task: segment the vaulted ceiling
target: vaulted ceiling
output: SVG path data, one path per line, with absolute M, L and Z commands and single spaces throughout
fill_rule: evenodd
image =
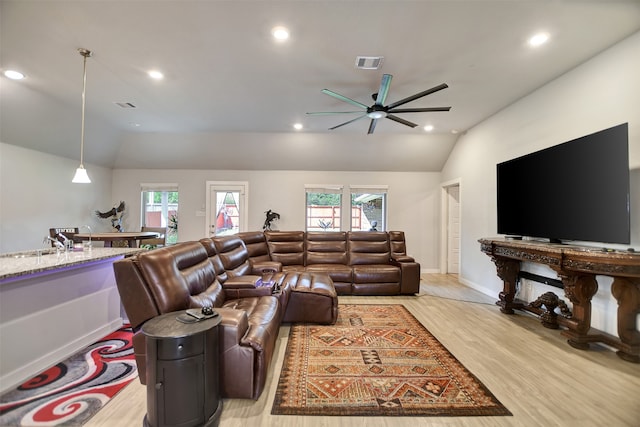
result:
M 82 78 L 82 58 L 76 49 L 87 48 L 95 54 L 87 63 L 87 108 L 85 162 L 115 168 L 293 169 L 312 170 L 410 170 L 439 171 L 458 137 L 473 126 L 640 29 L 640 1 L 547 0 L 531 1 L 434 1 L 268 1 L 64 1 L 2 0 L 0 4 L 0 69 L 17 69 L 27 76 L 19 81 L 0 78 L 0 142 L 11 144 L 75 159 L 79 158 Z M 452 107 L 450 112 L 397 114 L 419 125 L 414 129 L 388 119 L 379 119 L 374 134 L 367 136 L 368 118 L 332 130 L 328 129 L 358 116 L 358 114 L 310 116 L 305 112 L 358 110 L 352 105 L 320 92 L 326 88 L 369 106 L 384 73 L 393 75 L 387 98 L 387 105 L 445 82 L 450 87 L 408 103 L 402 107 Z M 384 56 L 379 70 L 362 70 L 355 66 L 357 56 Z M 540 30 L 550 35 L 547 44 L 531 49 L 526 40 Z M 272 28 L 279 25 L 289 28 L 289 40 L 278 42 L 271 36 Z M 158 69 L 165 77 L 154 81 L 146 73 Z M 116 103 L 130 103 L 136 108 L 123 108 Z M 294 130 L 293 123 L 302 123 L 303 130 Z M 422 128 L 427 124 L 434 126 L 430 133 Z

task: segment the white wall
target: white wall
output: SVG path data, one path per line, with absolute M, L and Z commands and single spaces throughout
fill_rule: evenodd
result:
M 205 209 L 205 181 L 249 181 L 249 230 L 261 230 L 265 217 L 264 211 L 271 209 L 282 215 L 276 226 L 282 230 L 302 230 L 305 223 L 305 201 L 304 184 L 334 184 L 351 185 L 375 184 L 388 185 L 388 229 L 405 231 L 409 253 L 421 263 L 423 272 L 438 271 L 438 205 L 440 174 L 425 172 L 351 172 L 259 171 L 169 170 L 112 170 L 86 164 L 92 183 L 87 185 L 70 183 L 78 161 L 11 145 L 0 143 L 0 253 L 34 249 L 42 246 L 42 240 L 50 227 L 60 227 L 90 225 L 94 231 L 111 231 L 110 221 L 96 218 L 94 210 L 106 211 L 123 199 L 127 205 L 123 221 L 126 230 L 140 230 L 140 183 L 171 182 L 178 184 L 180 193 L 180 241 L 195 240 L 205 236 L 205 217 L 195 215 Z
M 403 230 L 406 236 L 408 252 L 421 263 L 423 272 L 436 271 L 438 267 L 438 206 L 440 174 L 423 172 L 347 172 L 289 171 L 232 171 L 210 170 L 115 170 L 113 174 L 113 198 L 125 201 L 130 209 L 124 219 L 125 230 L 137 230 L 140 226 L 140 183 L 177 183 L 179 187 L 179 241 L 195 240 L 205 237 L 205 217 L 196 215 L 198 211 L 205 211 L 206 181 L 249 181 L 249 209 L 248 222 L 249 230 L 261 230 L 265 219 L 265 211 L 270 209 L 279 213 L 281 218 L 276 225 L 279 230 L 305 230 L 305 184 L 335 184 L 350 185 L 379 184 L 388 185 L 388 230 Z
M 92 181 L 92 184 L 73 184 L 71 180 L 80 162 L 8 144 L 0 143 L 0 253 L 36 249 L 44 246 L 42 242 L 51 227 L 72 227 L 90 225 L 94 231 L 110 231 L 110 223 L 98 219 L 94 214 L 94 210 L 107 210 L 112 207 L 111 192 L 111 170 L 87 164 L 85 166 Z
M 496 275 L 495 267 L 488 257 L 479 250 L 478 238 L 496 236 L 496 186 L 495 167 L 497 163 L 554 145 L 625 122 L 629 122 L 629 133 L 631 180 L 631 246 L 640 249 L 640 54 L 640 32 L 632 36 L 534 92 L 471 129 L 459 139 L 442 171 L 442 182 L 460 178 L 462 182 L 461 279 L 473 287 L 496 296 L 503 286 Z M 599 278 L 600 289 L 593 300 L 594 313 L 592 326 L 616 335 L 615 315 L 617 304 L 610 294 L 610 280 Z M 607 244 L 610 247 L 627 247 Z

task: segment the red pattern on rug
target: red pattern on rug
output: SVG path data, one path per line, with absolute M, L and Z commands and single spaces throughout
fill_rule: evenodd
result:
M 120 329 L 110 334 L 91 346 L 23 383 L 15 389 L 0 396 L 0 426 L 55 426 L 82 425 L 124 387 L 137 377 L 137 371 L 132 344 L 133 334 L 130 325 L 125 325 Z
M 397 416 L 490 416 L 511 414 L 475 376 L 466 369 L 403 305 L 368 305 L 340 304 L 337 324 L 330 326 L 299 324 L 291 327 L 284 363 L 271 413 L 276 415 Z

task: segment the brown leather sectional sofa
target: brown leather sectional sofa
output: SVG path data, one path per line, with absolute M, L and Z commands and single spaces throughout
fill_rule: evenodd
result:
M 197 242 L 185 242 L 141 253 L 114 263 L 114 271 L 123 306 L 134 331 L 133 345 L 141 383 L 146 384 L 146 342 L 140 328 L 146 321 L 160 314 L 211 305 L 220 314 L 219 337 L 221 394 L 225 397 L 257 399 L 263 391 L 281 322 L 299 322 L 329 324 L 335 323 L 338 311 L 337 291 L 359 295 L 408 294 L 419 292 L 419 265 L 405 254 L 403 233 L 397 232 L 325 233 L 283 232 L 248 232 L 233 236 L 201 239 Z M 274 287 L 259 286 L 261 279 L 273 283 Z
M 404 231 L 376 232 L 314 232 L 292 231 L 266 231 L 264 232 L 247 232 L 238 234 L 248 248 L 251 262 L 258 263 L 268 261 L 280 263 L 282 271 L 303 271 L 313 273 L 324 273 L 330 276 L 339 295 L 410 295 L 419 292 L 420 266 L 413 258 L 407 255 Z

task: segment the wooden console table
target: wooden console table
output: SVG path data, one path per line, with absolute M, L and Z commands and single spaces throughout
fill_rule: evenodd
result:
M 503 282 L 503 289 L 496 303 L 504 314 L 514 314 L 514 308 L 540 314 L 544 325 L 548 327 L 565 327 L 561 334 L 568 337 L 568 343 L 575 348 L 588 349 L 591 342 L 601 342 L 618 349 L 617 354 L 621 359 L 640 364 L 640 333 L 636 326 L 636 318 L 640 311 L 640 253 L 636 252 L 605 250 L 599 248 L 556 244 L 524 240 L 511 240 L 500 238 L 484 238 L 479 240 L 482 252 L 486 253 L 496 265 L 497 275 Z M 544 303 L 535 304 L 515 299 L 517 281 L 520 270 L 520 265 L 522 261 L 547 265 L 557 273 L 563 284 L 565 295 L 573 304 L 573 311 L 569 317 L 555 316 L 553 302 L 546 309 L 541 307 Z M 617 320 L 619 337 L 591 328 L 591 299 L 598 289 L 596 275 L 610 276 L 614 278 L 611 289 L 612 294 L 618 303 Z M 545 316 L 552 317 L 549 324 Z

